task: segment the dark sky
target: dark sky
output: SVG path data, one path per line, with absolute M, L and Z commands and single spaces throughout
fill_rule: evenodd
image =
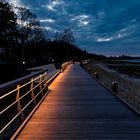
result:
M 37 15 L 41 22 L 44 27 L 48 30 L 53 32 L 62 30 L 67 27 L 70 27 L 74 34 L 76 41 L 76 43 L 80 48 L 85 49 L 90 52 L 101 54 L 110 55 L 123 55 L 121 54 L 130 55 L 136 55 L 140 56 L 140 0 L 6 0 L 18 6 L 24 6 L 28 8 Z

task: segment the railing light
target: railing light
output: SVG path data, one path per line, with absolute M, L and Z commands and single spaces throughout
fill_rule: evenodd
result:
M 26 62 L 24 61 L 22 62 L 23 66 Z

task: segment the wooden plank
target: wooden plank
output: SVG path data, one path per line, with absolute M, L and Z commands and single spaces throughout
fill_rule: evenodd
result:
M 97 82 L 93 79 L 77 64 L 74 65 L 70 65 L 65 72 L 60 74 L 54 81 L 50 86 L 51 90 L 52 90 L 27 124 L 23 130 L 20 134 L 17 139 L 22 140 L 22 139 L 31 140 L 64 140 L 74 140 L 78 139 L 83 140 L 118 140 L 116 139 L 123 140 L 136 140 L 140 139 L 140 118 L 131 110 Z

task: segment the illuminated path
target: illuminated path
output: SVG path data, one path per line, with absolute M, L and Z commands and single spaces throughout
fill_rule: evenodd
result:
M 140 118 L 132 111 L 126 106 L 107 90 L 103 87 L 86 73 L 78 64 L 70 65 L 65 71 L 65 72 L 60 74 L 51 85 L 50 87 L 52 90 L 37 110 L 33 116 L 27 124 L 19 135 L 17 139 L 24 140 L 85 140 L 140 140 Z

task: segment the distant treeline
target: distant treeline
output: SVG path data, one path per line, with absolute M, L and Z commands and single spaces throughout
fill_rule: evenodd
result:
M 137 56 L 137 57 L 125 55 L 115 56 L 109 56 L 99 55 L 91 53 L 88 53 L 88 58 L 90 58 L 92 60 L 98 60 L 96 61 L 105 60 L 127 60 L 136 59 L 140 59 L 140 57 Z
M 39 65 L 45 64 L 53 62 L 61 62 L 66 61 L 71 59 L 75 60 L 79 60 L 86 59 L 87 57 L 87 52 L 80 49 L 76 46 L 72 44 L 74 44 L 74 37 L 72 31 L 68 28 L 64 29 L 63 28 L 61 32 L 57 32 L 53 33 L 48 31 L 43 27 L 41 25 L 39 20 L 36 15 L 32 13 L 29 9 L 27 9 L 24 7 L 17 7 L 11 6 L 9 3 L 2 1 L 0 3 L 0 62 L 17 63 L 21 63 L 25 62 L 26 64 L 30 66 Z
M 136 59 L 140 59 L 140 57 L 137 56 L 137 57 L 125 55 L 120 55 L 122 56 L 116 56 L 118 57 L 114 56 L 107 57 L 110 59 L 125 60 Z

